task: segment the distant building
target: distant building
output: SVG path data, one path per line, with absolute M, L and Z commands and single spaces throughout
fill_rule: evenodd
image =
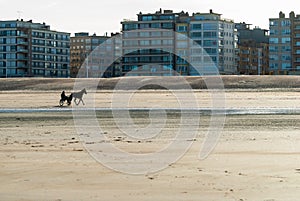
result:
M 70 46 L 70 34 L 68 33 L 51 30 L 49 25 L 37 23 L 31 22 L 33 21 L 13 20 L 11 21 L 0 21 L 0 77 L 69 77 L 69 72 L 70 54 L 69 50 Z
M 211 9 L 208 13 L 198 13 L 194 14 L 190 17 L 190 21 L 189 34 L 190 38 L 194 40 L 201 45 L 219 70 L 220 74 L 237 74 L 237 67 L 235 55 L 236 55 L 235 50 L 237 46 L 237 38 L 234 24 L 233 20 L 225 19 L 221 18 L 221 14 L 214 13 Z M 206 57 L 204 56 L 203 58 L 199 58 L 202 62 L 206 62 Z M 194 55 L 192 57 L 196 58 L 200 56 Z
M 270 33 L 270 37 L 269 41 L 270 45 L 269 50 L 269 57 L 270 61 L 269 65 L 270 69 L 270 74 L 279 75 L 300 75 L 300 15 L 296 15 L 292 11 L 287 18 L 284 13 L 280 12 L 279 14 L 279 18 L 269 18 Z
M 175 58 L 173 53 L 175 49 L 175 36 L 173 32 L 175 29 L 176 18 L 178 17 L 179 13 L 174 13 L 168 9 L 163 12 L 161 10 L 153 14 L 146 14 L 138 13 L 138 21 L 128 21 L 128 20 L 121 22 L 123 35 L 123 44 L 122 48 L 123 50 L 122 69 L 123 75 L 129 72 L 131 75 L 162 75 L 167 76 L 172 75 L 172 70 L 175 66 Z M 139 73 L 135 74 L 135 71 Z
M 250 24 L 242 23 L 238 23 L 235 25 L 238 33 L 238 73 L 246 75 L 264 75 L 269 74 L 269 39 L 268 30 L 261 29 L 257 27 L 250 29 Z
M 235 58 L 235 50 L 237 39 L 233 20 L 222 19 L 220 14 L 213 13 L 211 9 L 209 13 L 196 13 L 191 16 L 186 12 L 175 13 L 171 10 L 160 10 L 154 13 L 146 14 L 138 13 L 138 21 L 127 20 L 121 21 L 123 36 L 123 50 L 122 69 L 123 73 L 131 72 L 131 76 L 136 74 L 133 72 L 139 72 L 135 75 L 154 75 L 167 76 L 173 75 L 172 71 L 182 75 L 200 75 L 187 61 L 191 61 L 195 62 L 204 63 L 212 60 L 214 64 L 219 70 L 220 74 L 236 74 L 237 68 Z M 209 57 L 205 56 L 202 51 L 191 51 L 191 44 L 188 43 L 190 39 L 194 40 L 199 46 L 203 47 Z M 181 34 L 175 34 L 176 32 Z
M 90 35 L 87 33 L 83 32 L 81 33 L 75 33 L 75 37 L 71 37 L 71 77 L 76 77 L 79 71 L 87 77 L 100 77 L 100 74 L 103 74 L 102 77 L 115 77 L 121 75 L 120 66 L 120 59 L 116 59 L 116 61 L 108 67 L 104 66 L 100 67 L 100 62 L 102 56 L 98 55 L 96 59 L 93 60 L 94 56 L 89 56 L 95 49 L 101 45 L 107 49 L 104 51 L 111 51 L 104 57 L 121 57 L 120 47 L 121 43 L 118 39 L 118 37 L 103 36 L 97 36 L 96 34 Z M 111 33 L 113 36 L 119 35 Z M 95 51 L 100 51 L 99 49 Z

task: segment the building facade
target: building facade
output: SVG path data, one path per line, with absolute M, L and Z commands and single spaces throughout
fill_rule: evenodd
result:
M 175 63 L 174 61 L 175 37 L 174 33 L 176 18 L 178 14 L 168 10 L 163 11 L 165 12 L 159 11 L 153 14 L 146 14 L 138 13 L 138 21 L 125 21 L 121 22 L 122 26 L 123 38 L 122 50 L 123 48 L 122 68 L 123 76 L 130 71 L 130 75 L 166 75 L 164 76 L 172 75 Z
M 192 39 L 202 46 L 206 54 L 203 54 L 202 58 L 198 58 L 198 60 L 204 63 L 213 63 L 218 69 L 220 74 L 237 74 L 237 66 L 235 58 L 235 50 L 237 46 L 237 41 L 236 32 L 233 20 L 226 19 L 222 19 L 220 14 L 214 13 L 211 9 L 209 13 L 196 13 L 191 16 L 190 27 L 190 31 L 189 35 L 191 39 Z M 199 57 L 196 55 L 191 55 L 195 58 Z
M 269 38 L 268 31 L 257 27 L 253 28 L 255 29 L 250 29 L 250 24 L 242 23 L 238 23 L 235 25 L 238 33 L 238 53 L 237 51 L 238 57 L 238 74 L 249 75 L 265 75 L 269 74 Z
M 122 69 L 125 75 L 128 72 L 133 75 L 137 72 L 139 73 L 135 75 L 152 75 L 168 76 L 177 74 L 184 75 L 199 75 L 199 72 L 194 69 L 191 63 L 201 63 L 201 65 L 213 65 L 218 68 L 220 74 L 235 74 L 237 69 L 235 58 L 235 50 L 237 39 L 233 20 L 222 19 L 220 14 L 213 13 L 211 9 L 209 13 L 198 13 L 191 15 L 185 12 L 175 13 L 171 10 L 161 10 L 154 13 L 146 14 L 138 13 L 138 21 L 125 21 L 121 22 L 123 35 L 123 52 Z M 203 50 L 199 48 L 193 49 L 194 45 L 191 44 L 191 40 L 199 45 Z
M 279 75 L 300 75 L 300 15 L 295 15 L 295 12 L 290 12 L 287 18 L 284 13 L 280 12 L 279 14 L 279 18 L 269 18 L 270 34 L 269 45 L 270 45 L 269 49 L 269 53 L 270 65 L 269 63 L 270 70 L 270 74 Z
M 32 21 L 15 20 L 11 21 L 0 21 L 0 77 L 69 77 L 70 49 L 70 34 L 68 33 L 51 30 L 49 25 L 37 23 L 33 23 Z
M 71 65 L 71 77 L 77 77 L 79 70 L 82 75 L 79 76 L 84 76 L 88 78 L 91 77 L 115 77 L 121 75 L 120 66 L 120 59 L 117 59 L 122 55 L 120 47 L 121 43 L 120 39 L 117 34 L 112 33 L 111 37 L 109 36 L 97 36 L 96 34 L 90 35 L 84 31 L 80 33 L 75 33 L 75 37 L 71 37 Z M 114 60 L 113 64 L 107 64 L 102 62 L 105 60 Z M 103 52 L 105 54 L 98 55 Z M 100 51 L 100 45 L 102 49 Z

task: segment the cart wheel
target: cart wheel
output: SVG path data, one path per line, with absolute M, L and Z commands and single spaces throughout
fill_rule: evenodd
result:
M 59 102 L 59 106 L 63 106 L 64 102 L 65 101 L 61 100 Z

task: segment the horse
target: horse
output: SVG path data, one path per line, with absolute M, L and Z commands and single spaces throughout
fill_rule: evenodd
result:
M 83 94 L 87 94 L 85 87 L 84 89 L 83 89 L 79 92 L 75 92 L 70 95 L 74 98 L 74 102 L 76 105 L 80 105 L 79 104 L 81 101 L 84 106 L 85 104 L 82 98 L 83 96 Z M 77 103 L 76 100 L 79 99 L 79 100 Z

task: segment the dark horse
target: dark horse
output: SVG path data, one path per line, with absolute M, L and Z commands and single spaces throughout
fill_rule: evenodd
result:
M 80 105 L 79 104 L 81 101 L 84 106 L 85 104 L 82 98 L 83 96 L 83 94 L 87 94 L 85 87 L 84 89 L 79 92 L 75 92 L 70 95 L 74 98 L 74 102 L 76 105 Z M 77 103 L 77 99 L 79 99 L 79 100 Z
M 68 105 L 70 105 L 72 100 L 72 93 L 70 96 L 66 96 L 65 93 L 65 91 L 62 91 L 61 96 L 61 100 L 60 98 L 59 105 L 62 106 L 63 106 L 64 102 L 67 101 Z

